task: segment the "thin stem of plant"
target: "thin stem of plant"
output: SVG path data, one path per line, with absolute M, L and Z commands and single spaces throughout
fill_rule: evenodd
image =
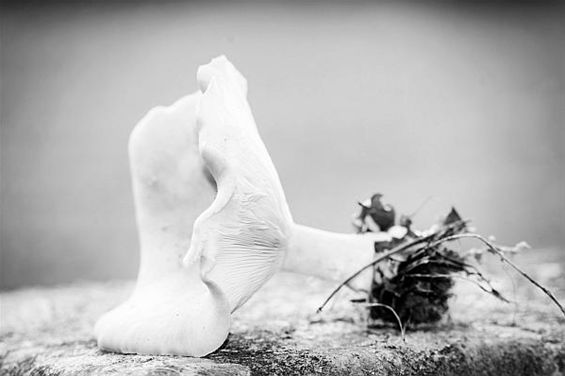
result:
M 405 327 L 404 327 L 400 318 L 396 311 L 390 306 L 385 304 L 379 303 L 368 303 L 362 305 L 367 308 L 376 307 L 382 307 L 387 309 L 391 311 L 395 317 L 397 321 L 401 334 L 402 341 L 405 342 Z
M 412 218 L 431 200 L 432 198 L 433 200 L 433 196 L 429 196 L 412 212 L 409 216 L 408 214 L 408 218 Z
M 472 233 L 465 233 L 463 234 L 455 234 L 439 240 L 431 244 L 432 247 L 438 245 L 442 243 L 459 239 L 467 238 L 471 238 L 476 239 L 480 241 L 487 246 L 490 251 L 494 254 L 500 257 L 502 261 L 507 263 L 509 265 L 516 271 L 533 284 L 544 292 L 559 308 L 565 317 L 565 309 L 553 294 L 546 288 L 540 284 L 523 271 L 506 257 L 501 250 L 487 240 L 487 239 L 480 235 Z

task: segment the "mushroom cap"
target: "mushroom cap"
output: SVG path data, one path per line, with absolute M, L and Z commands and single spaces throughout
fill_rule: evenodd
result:
M 248 300 L 274 273 L 282 264 L 291 230 L 292 219 L 278 175 L 265 146 L 260 137 L 246 97 L 247 87 L 245 79 L 225 57 L 221 56 L 198 69 L 197 78 L 203 92 L 197 112 L 197 130 L 198 148 L 204 162 L 216 182 L 217 194 L 213 204 L 195 220 L 190 249 L 184 259 L 187 266 L 201 261 L 203 275 L 218 284 L 228 299 L 232 312 Z

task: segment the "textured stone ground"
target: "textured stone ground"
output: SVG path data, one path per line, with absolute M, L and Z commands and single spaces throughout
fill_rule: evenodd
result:
M 335 303 L 321 315 L 315 315 L 315 309 L 335 284 L 295 275 L 281 273 L 274 278 L 234 316 L 231 335 L 224 347 L 204 359 L 180 357 L 124 355 L 103 352 L 97 349 L 91 330 L 96 318 L 125 298 L 133 286 L 132 282 L 86 283 L 50 288 L 36 288 L 5 292 L 1 294 L 0 374 L 15 375 L 133 374 L 140 375 L 291 375 L 309 374 L 330 375 L 560 375 L 565 374 L 565 320 L 548 299 L 517 276 L 510 279 L 504 272 L 489 270 L 497 276 L 494 281 L 516 304 L 500 303 L 465 282 L 458 283 L 450 317 L 440 325 L 408 333 L 404 343 L 392 327 L 367 330 L 362 309 L 352 306 L 347 300 L 351 293 L 341 294 Z M 565 302 L 565 279 L 561 264 L 562 255 L 555 252 L 533 252 L 516 260 L 542 282 L 553 288 L 561 300 Z

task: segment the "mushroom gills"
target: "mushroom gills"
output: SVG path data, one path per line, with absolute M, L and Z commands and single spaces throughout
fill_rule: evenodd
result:
M 218 57 L 209 64 L 199 68 L 197 76 L 203 94 L 197 110 L 198 149 L 218 188 L 215 200 L 195 221 L 191 246 L 185 258 L 185 266 L 202 260 L 204 276 L 215 282 L 226 295 L 233 312 L 249 299 L 282 265 L 292 222 L 291 216 L 277 172 L 265 147 L 257 132 L 257 128 L 246 98 L 247 87 L 245 79 L 225 57 Z

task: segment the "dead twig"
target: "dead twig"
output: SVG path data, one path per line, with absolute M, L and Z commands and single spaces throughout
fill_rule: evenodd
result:
M 376 307 L 380 307 L 385 308 L 391 311 L 391 312 L 395 317 L 397 321 L 401 334 L 402 341 L 405 342 L 405 331 L 406 329 L 402 323 L 402 322 L 399 316 L 395 310 L 390 306 L 385 304 L 379 303 L 367 303 L 362 305 L 367 308 Z
M 539 283 L 522 270 L 505 256 L 503 252 L 490 242 L 484 237 L 478 234 L 472 233 L 465 233 L 463 234 L 458 234 L 452 235 L 440 240 L 436 241 L 435 244 L 439 244 L 455 240 L 467 238 L 477 239 L 487 246 L 488 250 L 492 253 L 500 257 L 501 261 L 505 262 L 521 275 L 545 293 L 559 308 L 565 317 L 565 309 L 557 299 L 553 293 Z

